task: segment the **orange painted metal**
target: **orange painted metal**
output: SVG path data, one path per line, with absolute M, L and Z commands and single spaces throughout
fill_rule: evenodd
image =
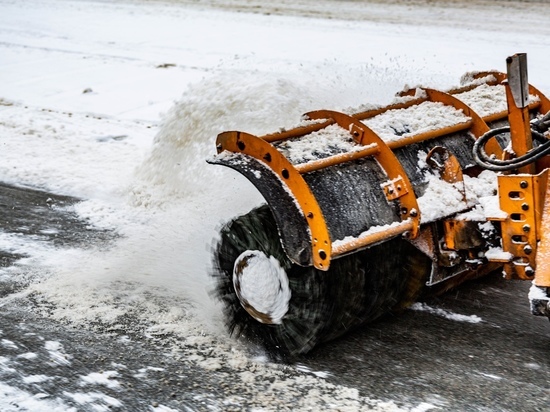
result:
M 407 136 L 407 135 L 399 137 L 399 140 L 391 141 L 387 143 L 391 149 L 395 149 L 403 147 L 412 144 L 422 142 L 428 140 L 435 139 L 447 135 L 457 133 L 461 131 L 469 130 L 472 126 L 472 120 L 467 120 L 467 121 L 453 125 L 434 130 L 432 130 L 415 135 Z
M 465 116 L 470 117 L 472 121 L 471 131 L 477 138 L 490 130 L 490 129 L 481 117 L 476 112 L 463 102 L 458 99 L 451 94 L 432 89 L 426 89 L 423 89 L 427 94 L 430 101 L 435 102 L 439 102 L 453 107 L 458 110 L 461 110 Z
M 529 107 L 520 108 L 516 106 L 511 90 L 507 82 L 505 85 L 506 95 L 508 107 L 508 118 L 510 126 L 511 144 L 514 155 L 518 157 L 523 156 L 533 148 L 530 123 L 530 116 Z M 519 169 L 519 173 L 528 173 L 533 174 L 535 171 L 535 164 L 533 163 Z
M 541 238 L 537 248 L 535 278 L 533 282 L 536 286 L 543 287 L 550 287 L 550 186 L 546 180 L 546 186 L 544 202 L 539 223 L 540 221 L 539 233 L 541 234 Z
M 427 94 L 430 101 L 435 102 L 439 102 L 453 107 L 458 110 L 462 110 L 463 114 L 471 118 L 472 123 L 470 131 L 477 139 L 490 130 L 489 126 L 486 123 L 476 112 L 463 102 L 458 99 L 451 94 L 431 89 L 423 89 Z M 502 156 L 502 150 L 496 140 L 490 140 L 486 146 L 486 152 L 490 155 Z
M 323 122 L 315 123 L 305 126 L 294 128 L 290 130 L 277 133 L 260 136 L 261 139 L 271 143 L 279 141 L 287 140 L 293 138 L 299 137 L 321 130 L 334 123 L 333 119 L 328 119 Z
M 343 153 L 316 160 L 301 164 L 295 165 L 296 169 L 301 173 L 307 173 L 350 161 L 371 156 L 376 156 L 379 151 L 378 145 L 370 145 L 362 149 L 356 151 Z M 385 143 L 392 150 L 412 144 L 417 143 L 470 129 L 472 122 L 467 120 L 466 122 L 451 126 L 410 136 L 403 136 L 398 140 L 392 141 Z M 368 128 L 364 124 L 363 127 Z
M 316 199 L 308 185 L 300 174 L 294 167 L 277 149 L 267 142 L 255 136 L 241 132 L 226 132 L 219 135 L 217 139 L 218 154 L 225 150 L 236 153 L 242 153 L 252 157 L 262 162 L 277 174 L 293 195 L 302 211 L 311 232 L 311 237 L 313 264 L 317 269 L 328 270 L 330 263 L 332 246 L 325 219 Z
M 415 223 L 409 219 L 397 224 L 380 228 L 380 230 L 369 233 L 368 232 L 356 238 L 351 238 L 343 241 L 339 241 L 333 245 L 332 254 L 333 257 L 344 255 L 382 242 L 405 233 L 411 233 L 415 228 Z
M 427 164 L 433 168 L 439 170 L 442 179 L 449 183 L 463 183 L 463 174 L 462 169 L 458 160 L 450 151 L 445 148 L 437 145 L 436 147 L 432 148 L 426 157 Z
M 258 137 L 238 132 L 221 133 L 218 138 L 218 152 L 225 150 L 237 153 L 242 153 L 261 161 L 274 171 L 286 185 L 297 201 L 311 230 L 314 266 L 319 269 L 327 270 L 332 257 L 348 253 L 406 232 L 413 238 L 418 235 L 420 220 L 419 210 L 413 188 L 404 170 L 392 151 L 405 146 L 468 130 L 477 138 L 489 130 L 487 123 L 509 118 L 512 130 L 513 148 L 518 156 L 530 149 L 529 113 L 535 110 L 544 113 L 550 111 L 550 100 L 534 87 L 529 86 L 529 93 L 538 97 L 538 101 L 531 102 L 527 109 L 513 109 L 482 117 L 453 95 L 471 90 L 478 85 L 470 85 L 445 92 L 422 88 L 423 96 L 414 98 L 418 91 L 415 89 L 402 93 L 413 98 L 404 102 L 350 115 L 331 111 L 319 111 L 306 114 L 310 119 L 319 121 L 304 126 Z M 399 200 L 403 211 L 401 223 L 345 242 L 339 241 L 333 246 L 320 208 L 309 187 L 301 175 L 365 157 L 374 157 L 388 175 L 388 181 L 380 184 L 389 201 Z M 514 180 L 515 176 L 499 176 L 499 188 L 502 193 L 501 207 L 510 217 L 501 222 L 503 229 L 503 249 L 512 253 L 515 257 L 514 261 L 506 265 L 509 276 L 531 279 L 529 268 L 536 268 L 535 253 L 529 252 L 530 248 L 536 252 L 538 229 L 525 232 L 525 225 L 534 228 L 540 225 L 542 205 L 540 191 L 541 181 L 546 182 L 546 176 L 529 174 L 522 180 Z M 426 101 L 440 102 L 462 111 L 469 119 L 462 123 L 414 135 L 402 136 L 395 141 L 385 142 L 373 131 L 360 121 L 370 118 L 391 110 L 405 109 Z M 337 124 L 349 131 L 353 139 L 362 147 L 354 151 L 339 154 L 293 166 L 271 143 L 304 136 L 323 129 L 332 124 Z M 506 75 L 499 72 L 483 72 L 478 74 L 477 78 L 493 76 L 495 80 L 482 83 L 492 86 L 506 84 Z M 524 180 L 535 189 L 523 191 L 523 203 L 509 194 Z M 487 146 L 487 152 L 503 158 L 502 150 L 494 138 Z M 526 168 L 521 171 L 535 172 L 533 168 Z M 531 210 L 522 210 L 524 202 Z M 545 217 L 550 221 L 550 212 Z M 455 173 L 447 169 L 446 173 Z M 452 179 L 449 174 L 445 179 Z
M 538 109 L 540 113 L 545 114 L 549 112 L 550 112 L 550 99 L 541 92 L 538 89 L 531 85 L 529 85 L 529 91 L 530 95 L 533 95 L 538 97 L 539 98 L 539 102 L 534 102 L 533 105 L 535 105 L 536 103 Z M 531 105 L 530 103 L 530 107 L 531 109 Z
M 545 232 L 541 230 L 541 223 L 548 176 L 548 169 L 538 175 L 527 174 L 509 175 L 498 175 L 498 181 L 500 209 L 507 213 L 507 218 L 501 221 L 502 248 L 504 252 L 509 252 L 513 257 L 512 261 L 505 264 L 504 270 L 508 278 L 512 278 L 528 280 L 533 278 L 537 265 L 536 259 L 537 251 L 537 241 L 545 237 Z
M 491 114 L 487 116 L 484 116 L 483 119 L 486 123 L 489 123 L 501 120 L 507 119 L 508 115 L 508 110 L 507 110 Z M 543 112 L 542 107 L 542 102 L 540 101 L 536 101 L 529 104 L 529 111 L 538 111 Z
M 388 111 L 394 110 L 405 109 L 412 106 L 420 104 L 428 100 L 426 97 L 419 97 L 421 98 L 412 99 L 408 101 L 402 103 L 398 103 L 366 111 L 356 113 L 351 116 L 359 120 L 363 120 L 374 117 L 378 115 L 382 114 Z M 407 92 L 416 92 L 416 89 L 412 89 Z
M 384 171 L 388 178 L 389 183 L 399 180 L 401 183 L 396 186 L 396 190 L 399 194 L 400 209 L 401 211 L 400 216 L 402 220 L 409 220 L 413 223 L 410 229 L 410 236 L 413 238 L 417 236 L 420 224 L 420 213 L 413 187 L 403 167 L 393 152 L 378 135 L 365 125 L 358 120 L 352 117 L 342 113 L 330 111 L 318 111 L 308 113 L 307 116 L 312 119 L 320 119 L 333 118 L 339 126 L 350 131 L 353 138 L 358 144 L 366 146 L 376 145 L 377 149 L 373 156 Z
M 336 155 L 330 156 L 316 160 L 301 164 L 295 165 L 297 171 L 302 174 L 307 173 L 329 167 L 339 164 L 375 155 L 379 150 L 377 145 L 369 145 L 357 151 L 343 153 Z

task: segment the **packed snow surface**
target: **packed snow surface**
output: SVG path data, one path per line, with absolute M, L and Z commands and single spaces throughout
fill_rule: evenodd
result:
M 388 143 L 412 136 L 467 122 L 470 119 L 461 111 L 438 102 L 431 102 L 428 101 L 403 109 L 390 110 L 384 113 L 369 119 L 362 121 L 366 125 L 379 135 L 382 139 Z
M 251 391 L 258 379 L 273 378 L 274 383 L 266 393 L 246 393 L 265 405 L 283 408 L 295 399 L 301 409 L 318 410 L 322 404 L 341 410 L 398 410 L 396 404 L 371 400 L 353 388 L 329 384 L 317 375 L 289 377 L 275 365 L 250 360 L 223 329 L 218 304 L 210 299 L 210 248 L 220 222 L 245 212 L 262 201 L 252 185 L 235 172 L 206 164 L 205 158 L 215 153 L 215 135 L 226 130 L 241 130 L 260 135 L 297 124 L 302 113 L 318 109 L 344 110 L 367 103 L 383 104 L 392 100 L 394 93 L 417 83 L 444 90 L 455 86 L 463 72 L 503 67 L 504 57 L 522 50 L 530 55 L 530 81 L 541 90 L 549 90 L 547 6 L 509 2 L 508 9 L 479 2 L 453 2 L 452 7 L 360 2 L 279 2 L 276 7 L 260 2 L 231 1 L 181 2 L 129 0 L 118 1 L 34 0 L 19 2 L 0 0 L 0 141 L 2 149 L 0 179 L 4 182 L 41 188 L 83 198 L 73 209 L 93 226 L 114 229 L 119 236 L 111 246 L 89 244 L 87 248 L 58 248 L 0 233 L 0 244 L 29 255 L 15 267 L 0 270 L 0 276 L 16 276 L 29 282 L 21 293 L 0 298 L 0 307 L 32 295 L 39 313 L 86 328 L 121 328 L 121 319 L 133 315 L 146 333 L 174 333 L 186 348 L 186 360 L 213 372 L 223 365 L 239 371 L 242 383 Z M 72 410 L 67 404 L 0 384 L 0 409 L 12 412 L 15 404 L 32 411 Z M 112 371 L 97 371 L 81 377 L 82 392 L 69 394 L 77 404 L 92 405 L 101 397 L 103 405 L 117 406 L 118 399 L 109 398 L 87 387 L 118 382 Z M 73 361 L 59 342 L 45 341 L 51 361 L 66 365 Z M 0 369 L 5 372 L 17 368 L 17 360 L 0 356 Z M 48 378 L 34 374 L 26 379 L 37 381 Z M 512 18 L 515 24 L 502 24 Z
M 320 159 L 332 155 L 354 151 L 362 146 L 355 144 L 349 131 L 336 124 L 325 127 L 320 130 L 301 137 L 284 141 L 276 145 L 277 149 L 294 164 L 306 163 L 308 161 Z

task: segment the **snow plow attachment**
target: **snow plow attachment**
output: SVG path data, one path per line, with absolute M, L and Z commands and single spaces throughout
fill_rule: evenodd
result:
M 225 225 L 214 256 L 219 297 L 226 305 L 229 329 L 287 354 L 305 353 L 319 343 L 412 302 L 424 285 L 454 285 L 467 278 L 483 274 L 502 266 L 508 277 L 534 280 L 531 303 L 533 313 L 549 316 L 548 293 L 550 272 L 540 260 L 546 245 L 544 225 L 550 225 L 550 200 L 547 196 L 547 132 L 550 125 L 550 100 L 527 82 L 526 57 L 522 54 L 507 58 L 508 73 L 484 72 L 464 76 L 462 87 L 444 92 L 422 87 L 405 91 L 389 106 L 346 113 L 325 110 L 307 113 L 297 128 L 259 137 L 236 131 L 221 133 L 216 140 L 218 154 L 208 161 L 235 169 L 253 183 L 268 203 Z

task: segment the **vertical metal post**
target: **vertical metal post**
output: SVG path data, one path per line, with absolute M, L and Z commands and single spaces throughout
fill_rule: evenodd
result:
M 508 107 L 508 118 L 510 125 L 511 143 L 512 149 L 517 157 L 522 156 L 532 149 L 532 139 L 530 126 L 529 105 L 529 88 L 527 70 L 527 56 L 524 52 L 507 58 L 507 81 L 505 84 Z M 530 164 L 519 169 L 519 173 L 527 173 L 531 174 L 535 173 L 535 164 Z

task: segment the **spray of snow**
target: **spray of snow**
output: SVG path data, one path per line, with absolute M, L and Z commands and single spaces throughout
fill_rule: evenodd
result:
M 145 148 L 143 135 L 121 140 L 107 140 L 114 150 L 86 160 L 111 173 L 89 180 L 92 173 L 80 177 L 69 174 L 66 170 L 85 169 L 74 164 L 61 165 L 59 172 L 47 178 L 66 187 L 72 186 L 81 189 L 65 192 L 86 195 L 104 179 L 110 182 L 105 195 L 92 197 L 76 206 L 74 210 L 97 226 L 115 228 L 121 236 L 110 250 L 61 250 L 43 257 L 42 267 L 33 272 L 42 274 L 43 281 L 32 285 L 27 291 L 38 296 L 38 301 L 52 306 L 43 312 L 58 319 L 85 324 L 105 323 L 116 326 L 127 313 L 132 313 L 144 321 L 172 331 L 180 329 L 182 336 L 190 330 L 220 330 L 219 308 L 209 295 L 212 286 L 209 278 L 211 245 L 220 222 L 247 211 L 263 200 L 248 181 L 229 169 L 207 165 L 204 159 L 215 152 L 215 136 L 225 130 L 239 129 L 255 134 L 262 134 L 299 122 L 302 112 L 339 103 L 332 91 L 352 80 L 367 87 L 378 80 L 379 71 L 366 72 L 362 67 L 356 74 L 348 70 L 346 78 L 325 80 L 324 70 L 333 69 L 334 65 L 328 64 L 294 76 L 275 76 L 271 74 L 234 72 L 210 76 L 188 88 L 181 98 L 164 117 L 148 153 Z M 63 145 L 73 148 L 72 158 L 83 163 L 94 149 L 88 145 L 78 146 L 73 138 L 78 134 L 76 130 L 68 135 L 61 133 Z M 355 83 L 345 101 L 345 92 L 340 95 L 341 106 L 360 98 Z M 50 112 L 44 122 L 79 124 L 68 116 L 60 118 Z M 112 132 L 113 125 L 105 120 L 109 127 L 92 135 L 122 135 L 121 131 Z M 90 137 L 91 145 L 105 145 L 103 141 Z M 56 137 L 44 132 L 44 136 L 55 141 Z M 20 112 L 24 108 L 12 107 Z
M 479 323 L 483 321 L 479 316 L 475 315 L 467 315 L 457 314 L 443 309 L 430 307 L 430 306 L 424 303 L 417 302 L 410 306 L 411 310 L 428 312 L 447 319 L 461 322 L 474 323 Z

